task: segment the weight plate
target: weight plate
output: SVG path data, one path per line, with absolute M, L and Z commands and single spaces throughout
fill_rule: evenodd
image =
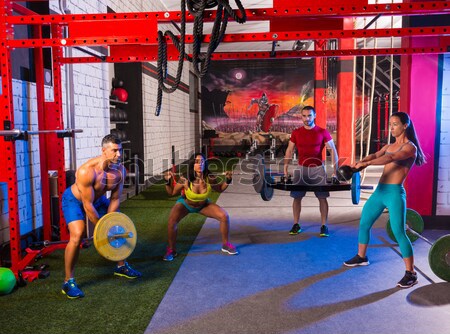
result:
M 94 245 L 100 255 L 111 261 L 119 261 L 124 260 L 130 256 L 134 249 L 137 241 L 137 233 L 134 224 L 130 218 L 124 214 L 119 212 L 111 212 L 102 217 L 95 226 L 93 237 Z M 113 238 L 114 233 L 115 234 L 131 233 L 129 238 Z
M 264 161 L 263 157 L 259 154 L 251 158 L 252 160 L 255 159 L 256 163 L 256 167 L 255 172 L 253 178 L 253 183 L 254 189 L 256 193 L 261 193 L 263 190 L 265 179 L 264 181 L 265 168 Z
M 352 203 L 355 205 L 359 204 L 360 198 L 360 185 L 361 181 L 360 178 L 360 174 L 359 172 L 355 172 L 352 176 L 352 185 L 351 189 L 352 197 Z
M 406 212 L 406 225 L 413 230 L 419 234 L 423 234 L 422 233 L 424 229 L 424 222 L 420 214 L 413 210 L 408 208 Z M 395 242 L 397 242 L 392 230 L 392 228 L 390 222 L 390 218 L 387 222 L 386 226 L 386 230 L 389 237 Z M 412 242 L 416 241 L 419 237 L 407 230 L 406 234 L 410 240 Z
M 430 267 L 435 275 L 444 280 L 450 283 L 450 234 L 440 237 L 431 247 L 428 257 Z
M 269 201 L 272 199 L 274 192 L 274 187 L 273 189 L 270 185 L 274 184 L 275 182 L 274 178 L 270 176 L 267 174 L 265 178 L 264 186 L 262 191 L 261 194 L 261 198 L 265 201 Z

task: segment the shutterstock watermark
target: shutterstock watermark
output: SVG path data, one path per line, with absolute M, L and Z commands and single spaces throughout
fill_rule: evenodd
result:
M 268 182 L 278 177 L 284 176 L 284 158 L 272 161 L 268 160 L 266 164 L 259 155 L 247 159 L 231 158 L 226 159 L 214 158 L 205 158 L 204 171 L 209 170 L 210 176 L 224 180 L 224 172 L 228 171 L 232 171 L 234 176 L 240 176 L 233 178 L 233 183 L 238 182 L 238 184 L 252 186 L 259 182 L 261 177 L 265 177 Z M 124 180 L 125 185 L 137 185 L 142 186 L 148 184 L 148 179 L 153 186 L 166 186 L 163 182 L 165 174 L 170 171 L 174 173 L 176 181 L 182 176 L 189 179 L 189 175 L 194 175 L 193 167 L 194 165 L 192 156 L 186 159 L 180 159 L 178 153 L 179 152 L 175 152 L 175 158 L 158 160 L 152 159 L 143 160 L 137 157 L 128 160 L 125 164 L 127 171 L 127 175 Z M 337 176 L 337 169 L 329 165 L 320 165 L 320 161 L 314 160 L 307 160 L 302 163 L 310 166 L 307 167 L 294 164 L 290 164 L 288 169 L 289 179 L 296 184 L 311 185 L 316 185 L 330 183 L 331 181 L 327 176 Z M 346 158 L 339 158 L 338 166 L 349 160 Z M 155 166 L 162 171 L 159 173 L 152 173 Z M 122 173 L 120 168 L 114 167 L 117 172 Z M 176 166 L 173 162 L 179 162 Z M 285 175 L 285 179 L 288 179 L 288 175 Z M 265 175 L 261 174 L 265 171 Z

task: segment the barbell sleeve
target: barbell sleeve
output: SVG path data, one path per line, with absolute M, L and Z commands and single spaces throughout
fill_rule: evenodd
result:
M 69 133 L 82 133 L 84 129 L 69 129 L 47 130 L 29 130 L 31 131 L 25 130 L 13 129 L 11 130 L 0 130 L 0 136 L 3 136 L 18 137 L 22 135 L 34 135 L 52 133 L 60 134 Z
M 133 234 L 132 232 L 129 232 L 125 233 L 115 234 L 108 237 L 108 238 L 112 239 L 127 238 L 133 238 Z
M 433 244 L 432 242 L 414 230 L 408 226 L 406 226 L 406 228 L 409 232 L 413 234 L 419 238 L 423 240 L 427 243 L 432 246 Z

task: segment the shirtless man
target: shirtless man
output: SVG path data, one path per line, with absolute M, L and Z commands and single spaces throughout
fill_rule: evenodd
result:
M 405 275 L 396 285 L 402 288 L 408 288 L 418 283 L 417 275 L 414 269 L 414 262 L 412 245 L 406 234 L 405 226 L 406 222 L 406 195 L 403 183 L 413 165 L 423 165 L 425 159 L 415 132 L 413 124 L 408 115 L 402 112 L 392 113 L 389 124 L 392 136 L 396 139 L 394 143 L 385 146 L 379 151 L 366 157 L 351 167 L 362 169 L 372 165 L 384 165 L 384 169 L 377 188 L 365 204 L 361 215 L 358 240 L 358 254 L 351 259 L 344 262 L 344 266 L 364 266 L 369 264 L 366 254 L 370 237 L 370 231 L 372 226 L 386 208 L 388 208 L 392 230 L 399 245 L 406 269 Z
M 71 299 L 84 297 L 84 293 L 77 285 L 74 278 L 74 271 L 80 250 L 80 244 L 85 231 L 86 217 L 95 225 L 105 213 L 118 211 L 125 177 L 125 167 L 120 163 L 122 149 L 121 141 L 112 135 L 106 135 L 102 141 L 102 154 L 87 161 L 77 170 L 75 183 L 65 191 L 62 197 L 62 208 L 70 235 L 70 239 L 65 249 L 65 280 L 62 287 L 62 293 Z M 131 268 L 126 261 L 119 261 L 113 274 L 132 279 L 140 277 L 141 273 Z M 108 190 L 112 193 L 108 200 L 105 195 Z

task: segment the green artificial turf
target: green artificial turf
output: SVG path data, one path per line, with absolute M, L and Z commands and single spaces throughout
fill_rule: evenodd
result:
M 112 275 L 115 263 L 102 258 L 96 251 L 93 245 L 81 251 L 75 274 L 76 281 L 85 293 L 85 298 L 70 300 L 60 292 L 64 276 L 64 249 L 56 250 L 35 264 L 49 264 L 50 276 L 45 279 L 39 279 L 29 283 L 24 287 L 18 288 L 8 295 L 0 296 L 0 333 L 115 333 L 143 333 L 176 274 L 205 220 L 202 215 L 190 214 L 178 225 L 177 251 L 179 255 L 173 262 L 166 262 L 162 260 L 167 244 L 167 221 L 170 210 L 178 197 L 168 197 L 163 184 L 153 186 L 121 204 L 121 211 L 129 216 L 136 226 L 138 241 L 134 251 L 127 261 L 144 275 L 141 279 L 130 280 Z M 220 194 L 212 193 L 211 199 L 215 202 Z M 229 168 L 219 166 L 216 171 Z

